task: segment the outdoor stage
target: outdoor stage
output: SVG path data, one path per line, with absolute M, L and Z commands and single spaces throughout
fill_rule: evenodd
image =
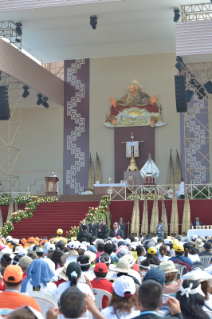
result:
M 63 228 L 64 231 L 69 231 L 71 226 L 77 226 L 79 222 L 88 211 L 89 207 L 96 207 L 100 203 L 97 201 L 91 201 L 93 196 L 89 196 L 87 201 L 58 202 L 49 204 L 42 204 L 38 206 L 32 218 L 22 220 L 21 222 L 14 224 L 15 230 L 10 233 L 13 237 L 21 238 L 22 237 L 38 236 L 40 237 L 52 235 L 56 233 L 57 228 Z M 190 200 L 191 214 L 191 223 L 198 216 L 204 225 L 212 225 L 212 199 L 195 199 Z M 112 201 L 110 206 L 111 220 L 111 225 L 121 217 L 122 217 L 125 222 L 131 222 L 131 218 L 134 202 L 133 200 L 123 201 L 117 200 L 119 201 Z M 181 234 L 181 227 L 184 204 L 184 200 L 177 200 L 179 216 L 179 231 Z M 170 218 L 172 206 L 172 200 L 164 200 L 169 224 Z M 149 223 L 150 223 L 153 204 L 153 200 L 147 200 L 148 208 Z M 4 222 L 6 219 L 8 210 L 8 206 L 1 206 Z M 143 205 L 144 201 L 140 199 L 139 203 L 140 211 L 140 222 L 142 219 Z M 161 215 L 161 200 L 158 200 L 159 212 L 159 218 Z M 19 205 L 19 209 L 23 209 L 23 205 Z

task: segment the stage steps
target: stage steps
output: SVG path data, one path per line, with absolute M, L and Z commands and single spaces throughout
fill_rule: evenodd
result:
M 85 202 L 96 201 L 100 202 L 102 195 L 60 195 L 58 202 Z
M 40 204 L 35 212 L 33 217 L 29 219 L 23 219 L 18 223 L 14 223 L 15 229 L 13 232 L 10 232 L 10 235 L 15 238 L 27 238 L 32 236 L 35 237 L 37 236 L 41 238 L 45 236 L 50 237 L 51 235 L 55 235 L 58 228 L 62 228 L 65 236 L 65 232 L 70 230 L 71 226 L 79 226 L 79 221 L 84 218 L 90 207 L 98 207 L 100 201 L 74 202 L 60 202 L 52 203 Z

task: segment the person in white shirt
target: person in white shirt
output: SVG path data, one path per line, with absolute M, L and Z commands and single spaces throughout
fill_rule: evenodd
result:
M 170 257 L 171 256 L 167 256 L 167 246 L 163 244 L 163 245 L 160 246 L 159 251 L 158 257 L 160 261 L 167 261 Z
M 133 318 L 139 316 L 140 312 L 138 308 L 136 292 L 136 287 L 134 282 L 133 279 L 128 276 L 122 276 L 117 278 L 114 284 L 114 289 L 110 303 L 109 307 L 107 307 L 101 311 L 101 314 L 108 319 L 128 319 Z
M 81 269 L 81 270 L 86 277 L 91 281 L 95 278 L 95 274 L 94 273 L 90 271 L 90 267 L 91 263 L 88 256 L 84 255 L 82 255 L 78 257 L 77 262 L 80 265 Z
M 58 288 L 54 295 L 55 296 L 59 294 L 61 294 L 67 289 L 70 287 L 77 287 L 82 293 L 90 295 L 95 301 L 95 298 L 91 289 L 86 283 L 79 282 L 79 281 L 81 274 L 81 270 L 80 265 L 75 262 L 73 262 L 69 264 L 66 269 L 66 274 L 68 281 L 60 284 L 58 287 Z M 83 318 L 86 319 L 88 318 L 88 314 L 87 310 L 84 314 Z M 64 318 L 62 315 L 60 317 L 61 319 Z
M 182 199 L 186 198 L 185 197 L 185 195 L 184 191 L 185 185 L 183 179 L 181 179 L 181 182 L 179 188 L 180 189 L 179 193 L 179 197 Z

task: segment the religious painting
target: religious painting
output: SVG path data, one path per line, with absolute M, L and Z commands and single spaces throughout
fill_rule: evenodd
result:
M 162 118 L 162 108 L 155 94 L 152 98 L 146 93 L 142 91 L 142 87 L 137 80 L 131 82 L 128 88 L 128 94 L 125 94 L 121 99 L 117 100 L 113 97 L 110 98 L 111 107 L 109 108 L 104 125 L 110 128 L 118 127 L 141 126 L 146 126 L 157 127 L 161 126 L 165 124 Z

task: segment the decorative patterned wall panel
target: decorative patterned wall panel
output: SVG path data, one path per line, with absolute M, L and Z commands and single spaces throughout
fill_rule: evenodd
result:
M 64 194 L 78 194 L 84 191 L 87 186 L 88 174 L 89 148 L 89 59 L 82 59 L 80 60 L 75 60 L 65 61 L 64 67 L 65 85 L 65 90 L 64 97 L 65 101 L 64 110 L 64 163 L 63 167 L 64 177 L 64 185 L 63 190 Z
M 184 113 L 181 113 L 181 161 L 183 176 L 185 178 L 184 174 L 186 168 L 189 172 L 187 170 L 187 183 L 196 184 L 200 182 L 204 184 L 209 183 L 210 178 L 209 173 L 209 164 L 208 160 L 209 156 L 208 131 L 208 104 L 207 100 L 199 100 L 195 93 L 189 105 L 190 116 L 185 112 L 186 120 L 186 128 L 185 132 L 186 142 L 186 151 L 187 163 L 185 163 L 184 134 Z
M 20 51 L 4 41 L 0 39 L 0 70 L 8 74 L 17 79 L 21 82 L 36 90 L 36 91 L 40 93 L 59 104 L 62 105 L 64 104 L 64 81 L 63 81 L 25 55 Z
M 184 22 L 180 22 L 176 23 L 176 55 L 179 56 L 189 55 L 202 54 L 212 54 L 212 20 L 203 20 L 205 21 Z

